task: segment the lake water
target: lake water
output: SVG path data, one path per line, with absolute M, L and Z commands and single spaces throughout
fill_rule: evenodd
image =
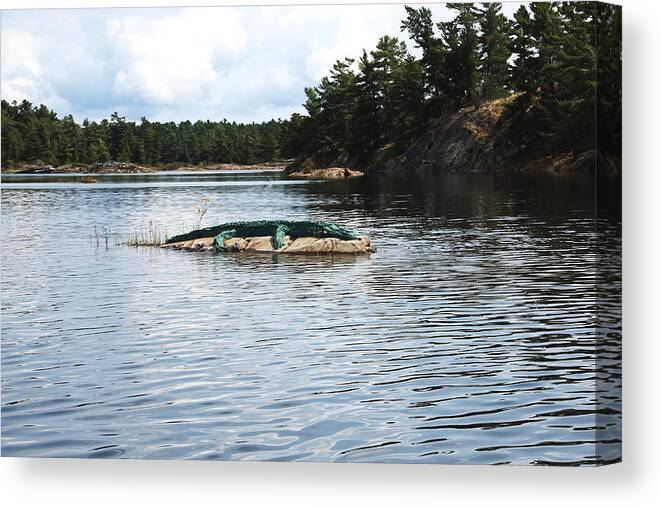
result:
M 292 181 L 277 172 L 228 172 L 101 176 L 96 184 L 81 184 L 79 176 L 2 176 L 2 456 L 299 460 L 303 461 L 586 465 L 618 460 L 620 448 L 620 249 L 619 186 L 600 180 L 599 212 L 595 214 L 594 180 L 473 175 L 365 178 L 346 182 Z M 370 257 L 298 257 L 240 254 L 216 255 L 116 245 L 134 229 L 151 221 L 166 226 L 171 235 L 191 229 L 203 197 L 209 197 L 204 226 L 220 221 L 274 218 L 331 220 L 370 235 L 378 251 Z M 91 239 L 95 228 L 111 227 L 108 247 Z

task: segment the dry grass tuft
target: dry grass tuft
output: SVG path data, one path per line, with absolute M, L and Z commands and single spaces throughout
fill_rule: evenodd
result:
M 104 226 L 99 229 L 95 224 L 94 229 L 94 233 L 92 238 L 97 247 L 105 246 L 107 249 L 109 245 L 110 233 L 111 230 L 109 226 Z
M 198 207 L 197 210 L 196 229 L 198 229 L 202 228 L 202 221 L 208 210 L 208 197 L 204 197 L 202 200 L 202 205 L 199 209 Z
M 168 237 L 167 230 L 160 225 L 156 225 L 150 220 L 147 226 L 141 226 L 133 231 L 126 242 L 124 244 L 131 246 L 160 246 L 164 244 Z

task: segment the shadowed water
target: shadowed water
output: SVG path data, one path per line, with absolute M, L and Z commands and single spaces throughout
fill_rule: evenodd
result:
M 345 182 L 289 181 L 277 172 L 216 172 L 97 177 L 97 184 L 81 184 L 78 176 L 2 176 L 2 456 L 172 458 L 439 463 L 591 464 L 618 460 L 620 450 L 620 353 L 619 188 L 606 182 L 600 188 L 599 213 L 595 214 L 594 181 L 473 175 L 368 179 Z M 370 235 L 379 252 L 368 258 L 211 254 L 117 246 L 136 227 L 154 220 L 173 234 L 191 229 L 196 211 L 205 195 L 210 201 L 204 223 L 271 218 L 332 220 Z M 91 239 L 94 226 L 112 228 L 109 248 Z

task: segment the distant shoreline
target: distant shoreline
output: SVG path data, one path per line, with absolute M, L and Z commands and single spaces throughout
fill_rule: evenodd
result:
M 140 174 L 173 171 L 197 171 L 238 170 L 263 170 L 284 171 L 292 160 L 284 160 L 276 162 L 267 162 L 251 164 L 219 163 L 193 165 L 182 163 L 172 163 L 160 165 L 143 165 L 127 162 L 107 162 L 91 164 L 78 163 L 55 166 L 40 163 L 22 164 L 13 167 L 3 168 L 2 172 L 8 174 L 130 174 Z

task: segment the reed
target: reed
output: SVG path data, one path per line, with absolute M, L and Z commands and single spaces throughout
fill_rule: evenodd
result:
M 92 238 L 96 245 L 96 247 L 104 246 L 108 249 L 111 231 L 110 225 L 98 228 L 95 224 L 94 228 L 94 232 Z
M 168 237 L 167 230 L 163 227 L 161 225 L 155 224 L 150 220 L 148 225 L 138 227 L 129 235 L 128 240 L 123 244 L 130 246 L 160 246 L 164 244 Z
M 199 208 L 197 208 L 197 212 L 196 229 L 200 229 L 202 226 L 202 221 L 208 210 L 208 197 L 204 197 L 202 200 L 202 206 Z
M 133 230 L 129 235 L 127 240 L 116 245 L 141 246 L 160 246 L 166 243 L 169 236 L 166 228 L 159 224 L 155 224 L 151 219 L 147 225 L 141 225 Z M 208 197 L 204 197 L 200 207 L 196 209 L 196 224 L 195 228 L 198 229 L 202 227 L 202 223 L 208 211 Z M 103 240 L 103 234 L 99 234 L 95 225 L 95 237 L 97 241 L 97 247 L 105 240 L 107 246 L 107 238 Z

